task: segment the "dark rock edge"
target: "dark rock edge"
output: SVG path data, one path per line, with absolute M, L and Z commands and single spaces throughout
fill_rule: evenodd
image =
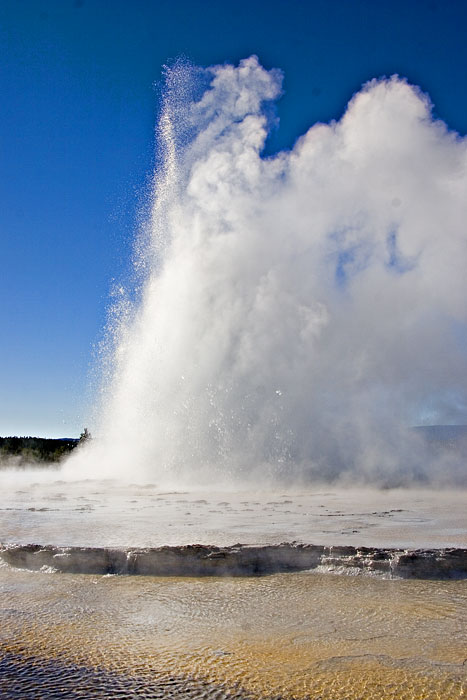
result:
M 389 578 L 450 579 L 467 578 L 467 549 L 461 548 L 426 549 L 409 550 L 405 549 L 301 544 L 293 542 L 276 545 L 245 545 L 239 544 L 223 547 L 199 544 L 145 548 L 62 547 L 49 545 L 27 544 L 0 544 L 0 560 L 13 567 L 30 570 L 103 575 L 107 574 L 165 576 L 249 576 L 309 570 L 315 569 L 320 566 L 330 571 L 354 570 L 358 572 L 379 574 Z

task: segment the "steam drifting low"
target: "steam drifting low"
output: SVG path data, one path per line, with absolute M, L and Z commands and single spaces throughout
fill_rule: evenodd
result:
M 227 65 L 201 69 L 180 62 L 168 71 L 157 138 L 163 157 L 154 178 L 152 216 L 137 244 L 136 265 L 144 280 L 138 304 L 131 304 L 123 291 L 109 338 L 111 360 L 103 391 L 101 416 L 94 431 L 101 437 L 72 457 L 68 468 L 100 475 L 149 476 L 157 481 L 187 479 L 194 481 L 264 479 L 307 481 L 339 480 L 393 485 L 414 482 L 466 484 L 465 455 L 458 451 L 434 454 L 418 432 L 408 429 L 416 423 L 466 423 L 467 410 L 467 143 L 432 116 L 428 97 L 399 77 L 370 81 L 351 101 L 341 121 L 315 125 L 288 151 L 266 158 L 261 155 L 270 126 L 271 106 L 281 93 L 281 72 L 264 70 L 254 55 L 235 66 Z

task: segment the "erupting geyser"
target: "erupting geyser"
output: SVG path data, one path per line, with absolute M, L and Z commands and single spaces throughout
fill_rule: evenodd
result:
M 123 292 L 111 337 L 112 369 L 103 390 L 101 419 L 93 431 L 100 437 L 73 457 L 68 466 L 97 475 L 145 475 L 158 481 L 182 478 L 203 481 L 253 477 L 304 480 L 335 480 L 395 484 L 415 482 L 466 483 L 464 458 L 457 452 L 432 455 L 419 433 L 408 428 L 428 416 L 432 423 L 466 423 L 467 371 L 467 143 L 432 116 L 429 99 L 399 77 L 371 81 L 352 99 L 341 121 L 313 126 L 290 150 L 268 158 L 261 155 L 271 124 L 272 104 L 281 92 L 281 73 L 264 69 L 253 56 L 236 67 L 225 65 L 202 69 L 180 63 L 169 69 L 157 134 L 163 161 L 154 178 L 152 218 L 138 242 L 136 263 L 144 279 L 139 300 L 132 306 Z

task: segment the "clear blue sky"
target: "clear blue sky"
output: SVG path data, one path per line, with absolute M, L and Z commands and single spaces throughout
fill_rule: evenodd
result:
M 462 134 L 467 133 L 467 1 L 397 0 L 254 0 L 247 2 L 198 0 L 0 0 L 1 92 L 0 115 L 0 236 L 1 248 L 0 301 L 0 435 L 77 436 L 85 423 L 93 349 L 102 334 L 111 283 L 128 274 L 132 240 L 153 166 L 154 125 L 157 114 L 157 82 L 160 78 L 162 65 L 182 54 L 200 65 L 234 62 L 255 52 L 265 67 L 278 67 L 285 73 L 284 94 L 277 108 L 281 124 L 268 143 L 269 152 L 288 147 L 314 122 L 339 118 L 352 94 L 369 78 L 398 73 L 430 94 L 437 115 Z

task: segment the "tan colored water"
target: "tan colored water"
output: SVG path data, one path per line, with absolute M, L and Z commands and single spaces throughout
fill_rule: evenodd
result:
M 372 578 L 301 573 L 252 578 L 196 579 L 55 575 L 0 568 L 2 592 L 0 616 L 0 695 L 13 698 L 97 697 L 192 698 L 269 698 L 327 700 L 449 700 L 467 695 L 467 581 L 380 580 Z

